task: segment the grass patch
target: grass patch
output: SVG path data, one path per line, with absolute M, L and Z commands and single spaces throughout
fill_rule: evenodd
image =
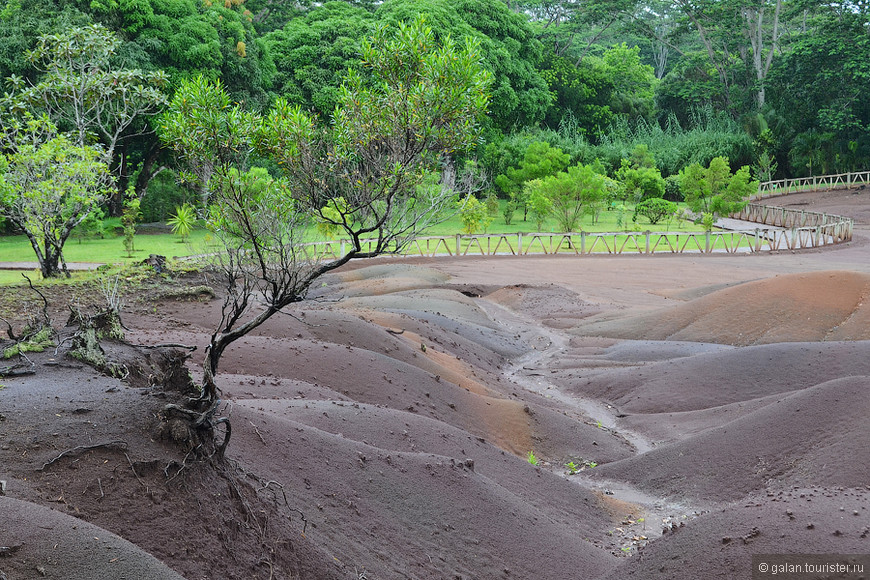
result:
M 199 229 L 191 232 L 188 243 L 179 243 L 179 238 L 171 234 L 140 234 L 135 236 L 135 251 L 132 258 L 127 257 L 123 244 L 123 236 L 108 235 L 103 238 L 82 240 L 70 239 L 64 246 L 64 256 L 67 262 L 82 262 L 115 264 L 140 262 L 152 254 L 158 254 L 170 257 L 182 257 L 201 252 L 203 247 L 207 247 L 213 238 L 207 230 Z M 36 258 L 33 249 L 25 236 L 0 236 L 0 262 L 35 262 Z
M 129 257 L 124 247 L 124 238 L 120 235 L 106 234 L 103 238 L 87 239 L 71 239 L 64 245 L 64 255 L 67 262 L 97 263 L 115 265 L 127 265 L 141 262 L 151 254 L 157 254 L 169 257 L 184 257 L 218 250 L 220 247 L 207 229 L 200 228 L 191 230 L 186 243 L 180 243 L 180 238 L 170 233 L 140 233 L 135 236 L 133 257 Z M 634 208 L 629 208 L 620 215 L 616 210 L 600 212 L 598 220 L 594 222 L 591 215 L 583 216 L 579 228 L 588 233 L 640 230 L 663 231 L 702 231 L 701 226 L 675 218 L 653 225 L 641 216 L 636 224 L 631 221 Z M 479 234 L 558 233 L 555 219 L 549 218 L 539 230 L 533 220 L 523 221 L 522 212 L 517 211 L 511 225 L 505 225 L 503 215 L 496 215 L 486 231 Z M 0 236 L 0 262 L 35 262 L 36 258 L 28 239 L 22 235 Z M 460 215 L 455 215 L 446 221 L 423 232 L 420 237 L 433 236 L 453 236 L 463 230 Z M 0 285 L 15 285 L 23 282 L 21 271 L 0 271 Z M 41 276 L 38 270 L 24 272 L 34 280 L 40 280 Z M 88 279 L 89 275 L 83 272 L 75 275 L 77 280 Z M 312 240 L 323 239 L 313 229 L 310 235 Z M 44 283 L 66 283 L 64 279 L 55 279 Z M 112 219 L 107 221 L 107 230 L 112 231 Z

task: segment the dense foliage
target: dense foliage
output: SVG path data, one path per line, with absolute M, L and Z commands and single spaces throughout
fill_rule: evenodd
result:
M 286 3 L 264 0 L 7 0 L 0 2 L 0 76 L 13 79 L 5 104 L 38 116 L 47 112 L 61 132 L 78 132 L 70 141 L 78 147 L 99 145 L 107 156 L 113 183 L 102 210 L 120 216 L 130 186 L 140 201 L 143 219 L 165 221 L 188 202 L 203 216 L 207 211 L 204 193 L 181 179 L 185 166 L 160 146 L 152 117 L 191 78 L 219 84 L 230 100 L 253 112 L 266 111 L 280 99 L 326 121 L 342 101 L 342 84 L 365 67 L 363 42 L 382 26 L 424 19 L 437 40 L 475 41 L 491 78 L 489 110 L 476 150 L 445 160 L 440 180 L 449 188 L 466 160 L 473 159 L 491 190 L 476 192 L 481 201 L 493 192 L 510 202 L 504 212 L 534 210 L 539 219 L 550 198 L 538 192 L 531 206 L 527 182 L 552 176 L 573 164 L 594 165 L 622 188 L 614 197 L 627 201 L 658 197 L 683 200 L 676 176 L 694 164 L 706 167 L 717 157 L 727 158 L 732 172 L 748 165 L 751 177 L 760 180 L 867 169 L 870 163 L 870 11 L 863 2 L 832 3 L 791 0 L 509 0 L 362 0 Z M 107 105 L 98 112 L 81 110 L 70 95 L 77 79 L 91 78 L 90 93 L 80 93 L 78 103 L 90 103 L 100 94 Z M 543 145 L 564 157 L 538 166 L 526 156 Z M 632 167 L 631 156 L 638 146 L 645 146 L 656 161 L 654 167 Z M 88 50 L 75 56 L 76 44 L 61 44 L 75 33 L 88 42 Z M 278 168 L 265 164 L 271 175 Z

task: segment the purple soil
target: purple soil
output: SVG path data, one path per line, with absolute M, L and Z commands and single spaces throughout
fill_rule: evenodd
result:
M 309 301 L 274 319 L 226 351 L 218 377 L 234 432 L 224 463 L 197 462 L 161 428 L 160 409 L 180 395 L 166 384 L 158 366 L 167 349 L 109 348 L 109 354 L 136 372 L 119 381 L 50 351 L 33 356 L 37 374 L 3 379 L 0 391 L 0 476 L 7 496 L 0 499 L 0 572 L 8 578 L 171 578 L 158 560 L 188 580 L 208 578 L 750 578 L 752 553 L 789 552 L 867 553 L 868 403 L 867 291 L 870 283 L 864 196 L 843 192 L 785 197 L 775 201 L 857 217 L 856 240 L 838 248 L 758 256 L 554 257 L 387 259 L 359 263 L 325 279 Z M 188 362 L 195 376 L 221 303 L 194 291 L 187 299 L 130 299 L 123 318 L 133 343 L 184 343 L 200 347 Z M 113 542 L 102 559 L 94 556 L 94 537 Z

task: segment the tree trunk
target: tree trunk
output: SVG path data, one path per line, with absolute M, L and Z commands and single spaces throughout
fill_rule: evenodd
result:
M 137 198 L 142 200 L 146 193 L 150 180 L 167 167 L 161 165 L 155 171 L 155 165 L 159 159 L 162 151 L 159 141 L 155 140 L 151 145 L 144 159 L 135 184 L 135 190 Z

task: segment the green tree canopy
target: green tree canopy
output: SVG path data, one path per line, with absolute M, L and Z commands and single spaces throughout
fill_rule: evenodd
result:
M 679 175 L 680 188 L 690 209 L 696 213 L 712 215 L 726 216 L 743 208 L 750 196 L 758 190 L 758 182 L 751 179 L 749 167 L 745 165 L 732 175 L 727 158 L 717 157 L 712 160 L 707 168 L 695 163 L 682 170 Z
M 518 167 L 507 168 L 506 174 L 498 175 L 495 180 L 496 184 L 504 193 L 508 194 L 519 191 L 524 183 L 531 180 L 551 176 L 565 168 L 571 160 L 569 155 L 543 141 L 536 141 L 529 144 Z
M 573 123 L 580 134 L 591 140 L 597 140 L 602 132 L 610 125 L 614 114 L 610 107 L 615 81 L 600 69 L 584 63 L 578 66 L 567 58 L 549 55 L 542 66 L 541 74 L 548 84 L 552 99 L 544 121 L 550 128 L 558 128 L 567 123 Z
M 501 0 L 386 0 L 375 13 L 380 20 L 386 22 L 410 21 L 422 14 L 440 37 L 450 36 L 455 39 L 474 37 L 480 44 L 485 66 L 492 74 L 493 79 L 490 118 L 494 126 L 503 131 L 536 124 L 544 118 L 551 99 L 546 83 L 537 68 L 542 58 L 543 47 L 536 38 L 526 17 L 513 11 Z
M 578 164 L 556 174 L 528 182 L 529 198 L 543 197 L 550 202 L 553 214 L 561 231 L 566 232 L 572 232 L 577 231 L 582 215 L 593 206 L 605 199 L 607 191 L 605 176 L 597 173 L 591 165 Z
M 443 218 L 442 209 L 453 206 L 454 193 L 443 188 L 417 187 L 442 158 L 475 146 L 480 136 L 479 117 L 487 110 L 490 76 L 482 66 L 478 44 L 469 38 L 461 43 L 437 42 L 433 31 L 419 19 L 410 24 L 378 28 L 372 38 L 361 43 L 362 68 L 347 75 L 331 124 L 280 98 L 267 116 L 248 112 L 233 103 L 221 86 L 200 78 L 182 85 L 160 123 L 163 140 L 193 166 L 208 166 L 208 171 L 199 170 L 216 211 L 209 213 L 211 225 L 226 247 L 221 267 L 226 276 L 228 295 L 220 325 L 213 334 L 204 367 L 204 403 L 211 410 L 217 402 L 215 375 L 224 349 L 288 305 L 303 299 L 313 281 L 350 260 L 398 250 L 421 229 Z M 330 262 L 313 259 L 302 244 L 314 220 L 343 231 L 350 241 L 345 254 Z M 249 172 L 254 152 L 281 169 L 280 180 Z M 248 306 L 254 293 L 259 293 L 264 307 L 250 313 Z M 372 245 L 363 242 L 364 238 L 374 238 Z
M 652 119 L 655 108 L 655 88 L 658 82 L 652 66 L 642 63 L 640 59 L 640 48 L 636 46 L 630 47 L 623 42 L 605 50 L 601 57 L 591 57 L 585 61 L 600 69 L 604 77 L 611 80 L 614 86 L 609 108 L 615 113 L 622 114 L 631 119 L 637 118 Z
M 100 204 L 109 190 L 110 178 L 103 151 L 87 145 L 78 145 L 64 134 L 58 133 L 56 127 L 45 117 L 37 119 L 29 116 L 25 123 L 11 122 L 3 126 L 3 144 L 6 151 L 0 157 L 0 213 L 18 227 L 27 236 L 37 257 L 42 275 L 46 278 L 69 274 L 63 255 L 63 247 L 75 227 L 84 221 Z
M 344 2 L 329 2 L 320 7 L 308 12 L 303 16 L 292 20 L 282 28 L 267 35 L 265 41 L 277 69 L 274 85 L 275 91 L 290 102 L 318 111 L 324 118 L 330 115 L 338 102 L 341 82 L 349 68 L 358 67 L 361 41 L 375 30 L 376 21 L 372 13 Z

